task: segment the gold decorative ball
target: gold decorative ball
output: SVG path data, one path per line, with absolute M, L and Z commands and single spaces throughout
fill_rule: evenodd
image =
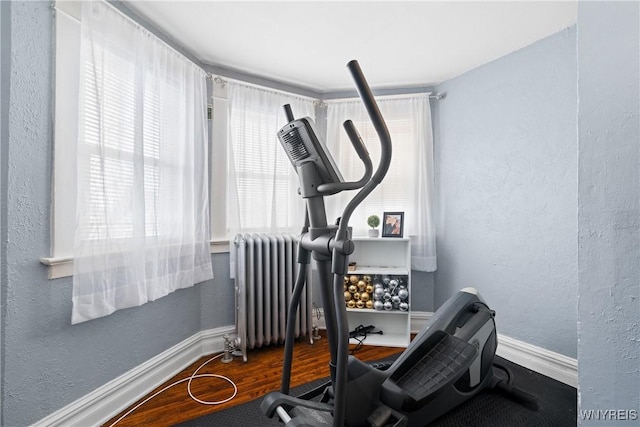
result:
M 365 302 L 361 300 L 358 300 L 356 304 L 357 308 L 364 308 L 365 306 Z
M 353 292 L 353 299 L 357 301 L 361 299 L 361 294 L 359 292 L 355 292 L 354 294 Z
M 357 286 L 353 284 L 351 285 L 349 285 L 348 290 L 349 292 L 354 293 L 358 291 Z
M 356 302 L 353 300 L 349 300 L 347 303 L 347 307 L 350 308 L 355 308 L 356 306 Z
M 360 295 L 360 299 L 366 302 L 366 301 L 370 300 L 370 294 L 369 294 L 366 292 L 362 292 Z
M 344 297 L 345 301 L 350 301 L 352 298 L 352 294 L 350 292 L 346 291 L 345 293 L 344 291 Z
M 350 282 L 355 285 L 356 284 L 358 283 L 359 279 L 360 278 L 356 275 L 351 275 L 349 279 Z
M 366 284 L 363 280 L 359 280 L 357 284 L 358 288 L 361 292 L 365 290 L 366 286 Z
M 372 293 L 374 291 L 374 287 L 369 283 L 368 283 L 365 288 L 366 292 L 368 293 Z
M 371 309 L 374 307 L 374 302 L 371 300 L 367 300 L 365 304 L 366 308 Z

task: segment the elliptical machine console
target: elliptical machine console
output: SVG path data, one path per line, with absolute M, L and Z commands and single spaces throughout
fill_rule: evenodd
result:
M 399 357 L 385 370 L 380 370 L 349 355 L 349 333 L 343 294 L 343 278 L 348 270 L 348 259 L 354 249 L 348 226 L 353 211 L 382 181 L 388 170 L 392 155 L 392 145 L 388 129 L 357 61 L 351 61 L 347 65 L 364 106 L 380 140 L 381 156 L 375 174 L 368 152 L 352 122 L 348 120 L 342 125 L 363 164 L 364 172 L 360 181 L 345 182 L 334 161 L 309 118 L 295 119 L 289 105 L 284 107 L 289 123 L 279 130 L 278 137 L 299 177 L 301 195 L 305 201 L 305 222 L 299 242 L 298 255 L 299 270 L 288 310 L 288 319 L 294 319 L 299 305 L 311 256 L 316 260 L 331 360 L 329 368 L 331 379 L 329 384 L 301 397 L 290 396 L 289 391 L 295 329 L 294 322 L 287 322 L 281 389 L 266 395 L 261 404 L 262 411 L 269 417 L 278 416 L 287 427 L 300 426 L 411 426 L 422 427 L 489 386 L 512 392 L 513 396 L 525 401 L 534 401 L 535 397 L 511 386 L 511 375 L 503 381 L 492 372 L 497 343 L 494 314 L 474 288 L 464 288 L 445 303 Z M 345 190 L 359 190 L 345 208 L 337 225 L 327 223 L 323 197 Z M 320 396 L 319 401 L 309 399 Z

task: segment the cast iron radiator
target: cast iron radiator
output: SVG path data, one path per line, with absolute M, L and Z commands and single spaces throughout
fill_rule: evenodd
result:
M 237 234 L 234 240 L 235 251 L 235 278 L 237 349 L 242 352 L 243 360 L 247 362 L 247 351 L 264 346 L 284 343 L 289 302 L 294 287 L 298 269 L 297 258 L 297 250 L 298 236 L 283 234 Z M 308 283 L 301 297 L 300 305 L 295 320 L 295 337 L 308 336 L 311 343 L 313 334 L 312 315 L 312 287 L 309 280 L 311 268 L 308 268 Z

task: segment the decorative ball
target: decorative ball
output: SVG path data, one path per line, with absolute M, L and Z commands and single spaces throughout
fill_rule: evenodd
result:
M 359 308 L 364 308 L 365 306 L 365 302 L 361 300 L 360 300 L 356 302 L 356 307 Z
M 383 302 L 379 300 L 376 300 L 373 304 L 374 309 L 377 310 L 383 310 L 384 306 Z
M 345 293 L 344 291 L 344 297 L 345 301 L 348 301 L 352 299 L 352 294 L 350 292 L 346 291 Z
M 408 299 L 409 295 L 409 293 L 407 289 L 403 289 L 401 288 L 398 292 L 398 296 L 399 296 L 401 300 L 405 301 Z
M 363 279 L 367 284 L 371 283 L 372 278 L 370 277 L 372 276 L 365 275 L 364 277 L 363 275 Z
M 361 294 L 359 292 L 355 292 L 354 294 L 353 292 L 353 299 L 357 301 L 359 301 L 361 298 Z
M 351 308 L 355 308 L 356 306 L 356 302 L 352 299 L 347 302 L 347 307 Z
M 391 299 L 391 294 L 387 291 L 386 293 L 385 291 L 383 297 L 384 301 L 390 301 Z
M 393 306 L 391 302 L 389 301 L 384 302 L 384 306 L 383 304 L 385 310 L 389 311 L 393 309 Z
M 344 283 L 347 284 L 348 284 L 350 280 L 349 277 L 350 276 L 344 276 Z
M 391 302 L 395 305 L 399 304 L 401 302 L 401 298 L 397 295 L 393 295 L 391 298 Z
M 384 289 L 381 287 L 377 288 L 376 287 L 373 294 L 375 300 L 382 300 L 384 297 L 384 293 L 385 295 Z
M 365 290 L 368 293 L 372 293 L 374 290 L 374 288 L 370 283 L 366 285 Z
M 361 292 L 365 290 L 366 286 L 366 284 L 363 280 L 359 280 L 361 281 L 358 281 L 357 286 L 358 288 Z
M 389 286 L 390 279 L 388 277 L 384 277 L 382 280 L 382 282 L 385 286 Z
M 359 277 L 356 275 L 352 275 L 349 277 L 349 281 L 353 284 L 357 284 L 359 280 Z
M 375 282 L 373 283 L 374 289 L 380 288 L 384 288 L 383 287 L 382 283 L 378 282 Z
M 365 302 L 370 300 L 370 296 L 367 292 L 363 292 L 361 293 L 360 294 L 360 299 Z
M 398 286 L 398 280 L 394 279 L 391 279 L 389 282 L 389 286 L 392 288 L 394 288 Z
M 371 309 L 374 307 L 374 302 L 371 300 L 367 300 L 365 304 L 366 308 Z
M 399 306 L 400 310 L 403 311 L 408 311 L 409 307 L 408 303 L 404 302 L 401 302 Z
M 350 286 L 349 284 L 348 290 L 349 292 L 354 293 L 358 291 L 357 286 L 353 284 L 351 284 Z

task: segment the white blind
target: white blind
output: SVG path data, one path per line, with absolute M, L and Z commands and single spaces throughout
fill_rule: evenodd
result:
M 236 232 L 299 231 L 303 223 L 304 202 L 297 193 L 299 181 L 293 168 L 277 137 L 277 131 L 287 123 L 282 105 L 290 104 L 296 117 L 315 117 L 313 101 L 282 93 L 231 82 L 228 93 L 230 133 L 229 144 L 229 173 L 230 177 L 229 204 L 230 237 L 234 236 Z
M 412 265 L 415 270 L 435 271 L 435 233 L 432 215 L 433 199 L 433 154 L 431 120 L 427 94 L 376 99 L 388 127 L 393 147 L 391 164 L 383 181 L 354 211 L 349 225 L 353 227 L 354 235 L 366 235 L 368 227 L 366 220 L 369 215 L 376 214 L 382 218 L 383 212 L 404 212 L 404 237 L 412 237 Z M 327 124 L 327 144 L 345 179 L 351 181 L 359 179 L 362 175 L 364 168 L 342 127 L 343 122 L 348 119 L 353 121 L 369 151 L 375 169 L 380 161 L 380 141 L 360 100 L 328 101 Z M 353 196 L 353 192 L 341 192 L 327 201 L 328 218 L 340 216 L 344 207 Z
M 382 211 L 404 211 L 408 206 L 407 202 L 411 199 L 411 186 L 406 183 L 414 179 L 411 175 L 411 167 L 415 151 L 413 146 L 414 134 L 413 123 L 410 117 L 385 117 L 385 121 L 392 137 L 393 147 L 392 163 L 381 185 L 377 187 L 365 201 L 369 214 L 377 214 L 382 217 Z M 334 141 L 333 146 L 339 146 L 340 168 L 346 180 L 357 180 L 363 175 L 363 163 L 356 154 L 346 133 L 342 130 L 337 145 Z M 369 120 L 360 120 L 353 121 L 361 136 L 374 163 L 374 170 L 380 158 L 380 142 L 373 126 Z M 352 225 L 357 228 L 361 228 L 367 224 L 361 221 L 356 223 L 352 221 Z M 364 212 L 362 216 L 369 216 Z
M 179 118 L 180 90 L 170 81 L 163 81 L 147 71 L 136 70 L 135 60 L 126 57 L 126 52 L 113 52 L 98 46 L 93 46 L 97 56 L 104 56 L 105 60 L 97 64 L 92 61 L 85 62 L 83 107 L 80 113 L 83 126 L 81 133 L 89 153 L 89 171 L 86 184 L 89 188 L 91 201 L 89 215 L 81 219 L 77 230 L 80 239 L 134 238 L 133 195 L 142 191 L 144 199 L 145 236 L 160 236 L 158 208 L 161 167 L 164 177 L 170 180 L 181 169 L 180 157 L 164 156 L 169 161 L 161 162 L 161 144 L 165 151 L 175 148 L 176 135 L 161 139 L 161 130 L 172 132 L 170 127 L 162 123 L 161 109 L 171 117 Z M 178 206 L 179 200 L 175 194 L 167 193 L 173 206 Z M 145 72 L 145 77 L 141 80 L 136 73 Z M 164 214 L 165 221 L 171 217 L 175 217 L 171 214 Z M 108 69 L 103 69 L 104 64 L 108 64 Z

